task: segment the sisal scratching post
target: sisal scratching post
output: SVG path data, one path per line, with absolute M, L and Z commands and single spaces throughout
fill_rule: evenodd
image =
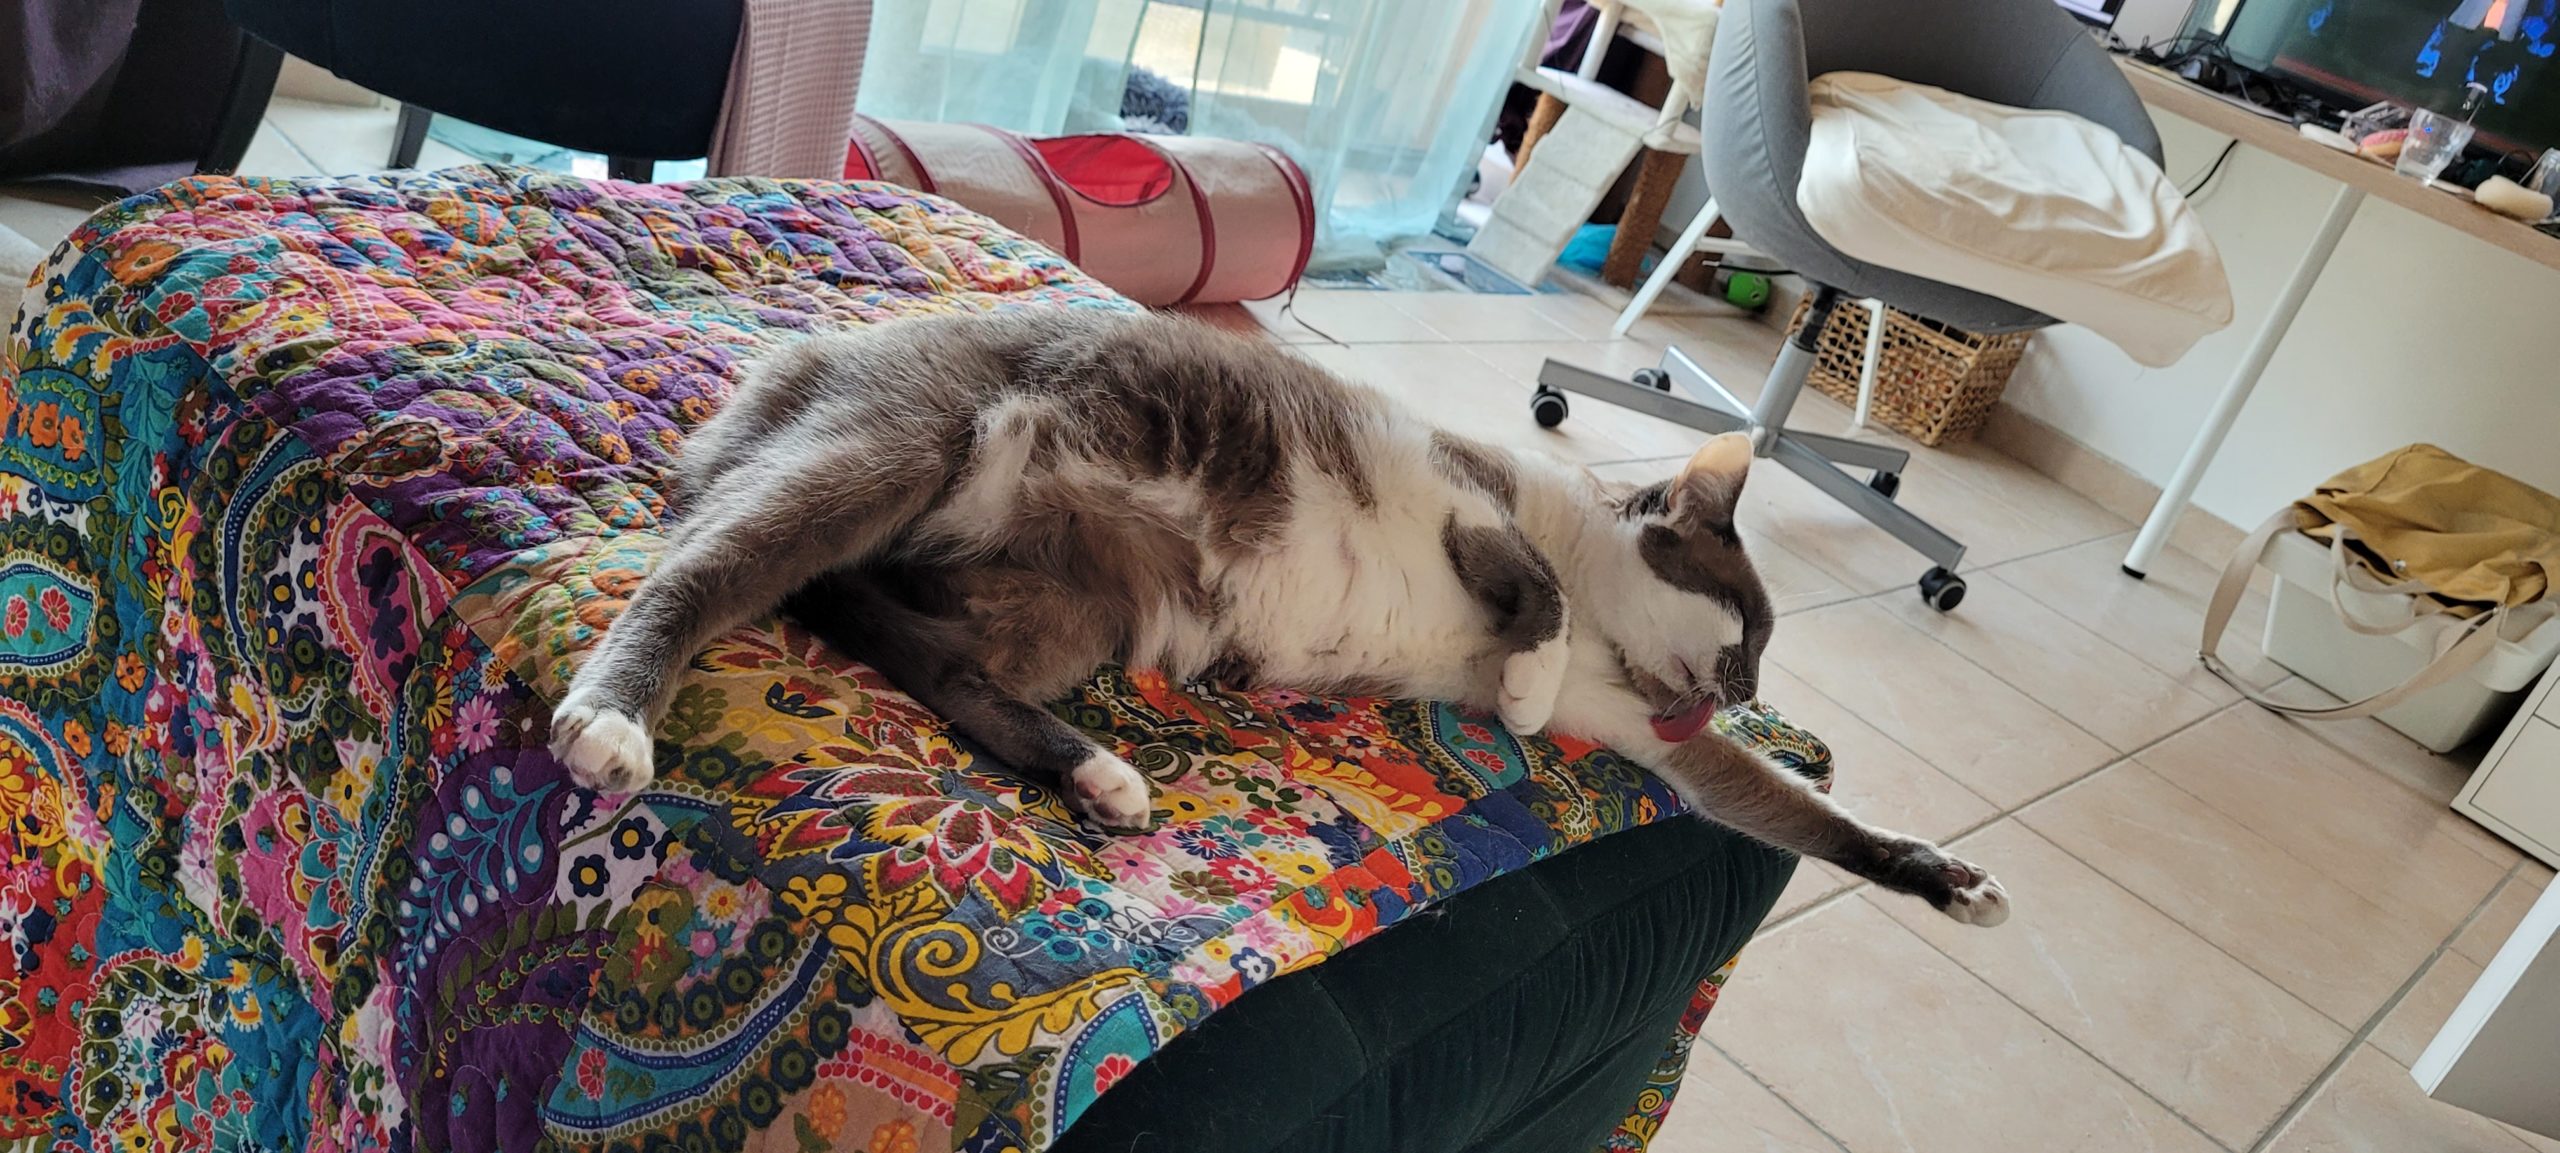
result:
M 1526 168 L 1533 149 L 1563 116 L 1568 106 L 1552 94 L 1540 93 L 1522 137 L 1520 146 L 1512 159 L 1515 173 Z
M 1600 276 L 1604 282 L 1621 287 L 1632 287 L 1640 273 L 1643 256 L 1648 252 L 1687 158 L 1682 154 L 1645 148 L 1635 186 L 1623 210 Z

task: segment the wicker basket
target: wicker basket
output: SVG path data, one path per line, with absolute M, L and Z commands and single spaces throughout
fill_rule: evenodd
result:
M 1888 307 L 1869 420 L 1931 446 L 1978 430 L 2000 398 L 2030 334 L 1977 335 L 1942 327 Z M 1854 407 L 1871 313 L 1859 302 L 1843 301 L 1824 331 L 1808 383 L 1822 393 Z M 1811 300 L 1801 301 L 1787 328 L 1790 336 L 1801 328 Z

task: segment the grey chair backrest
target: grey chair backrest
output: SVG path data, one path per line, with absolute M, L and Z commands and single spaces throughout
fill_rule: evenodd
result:
M 1929 85 L 2000 104 L 2071 112 L 2111 129 L 2130 146 L 2159 162 L 2160 140 L 2136 93 L 2088 30 L 2050 0 L 1725 0 L 1702 112 L 1702 169 L 1710 192 L 1738 237 L 1811 280 L 1977 332 L 2012 331 L 2052 323 L 2050 318 L 2021 305 L 1851 259 L 1822 241 L 1803 218 L 1795 197 L 1810 129 L 1807 84 L 1812 77 L 1836 71 L 1864 71 Z

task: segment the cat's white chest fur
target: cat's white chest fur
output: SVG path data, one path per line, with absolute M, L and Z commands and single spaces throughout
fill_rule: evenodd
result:
M 1428 435 L 1415 436 L 1382 429 L 1376 454 L 1370 458 L 1375 500 L 1365 506 L 1347 488 L 1316 470 L 1301 470 L 1291 516 L 1276 543 L 1224 566 L 1214 575 L 1226 604 L 1226 643 L 1254 658 L 1259 680 L 1282 684 L 1401 684 L 1425 696 L 1485 700 L 1494 672 L 1487 664 L 1495 649 L 1481 606 L 1461 584 L 1445 553 L 1444 528 L 1453 520 L 1462 527 L 1500 524 L 1502 514 L 1478 492 L 1454 484 L 1428 461 Z

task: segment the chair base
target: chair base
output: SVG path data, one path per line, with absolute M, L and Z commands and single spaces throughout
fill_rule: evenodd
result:
M 1666 349 L 1659 367 L 1638 372 L 1633 383 L 1551 360 L 1543 365 L 1531 406 L 1540 423 L 1551 428 L 1565 418 L 1565 393 L 1585 395 L 1709 433 L 1740 432 L 1750 435 L 1756 455 L 1773 460 L 1909 546 L 1935 565 L 1917 584 L 1923 598 L 1940 611 L 1953 610 L 1964 596 L 1965 583 L 1957 571 L 1965 547 L 1894 500 L 1909 453 L 1899 448 L 1785 428 L 1785 422 L 1814 364 L 1814 349 L 1840 297 L 1835 290 L 1820 287 L 1804 328 L 1784 346 L 1756 404 L 1745 404 L 1677 348 Z M 1843 466 L 1868 471 L 1865 481 L 1850 475 Z
M 242 32 L 231 87 L 216 118 L 215 129 L 196 165 L 199 174 L 229 175 L 237 172 L 270 104 L 285 54 L 283 50 L 253 35 Z
M 395 169 L 414 169 L 419 161 L 434 115 L 432 111 L 417 104 L 402 102 L 399 106 L 395 128 L 393 148 L 388 159 L 388 167 Z

